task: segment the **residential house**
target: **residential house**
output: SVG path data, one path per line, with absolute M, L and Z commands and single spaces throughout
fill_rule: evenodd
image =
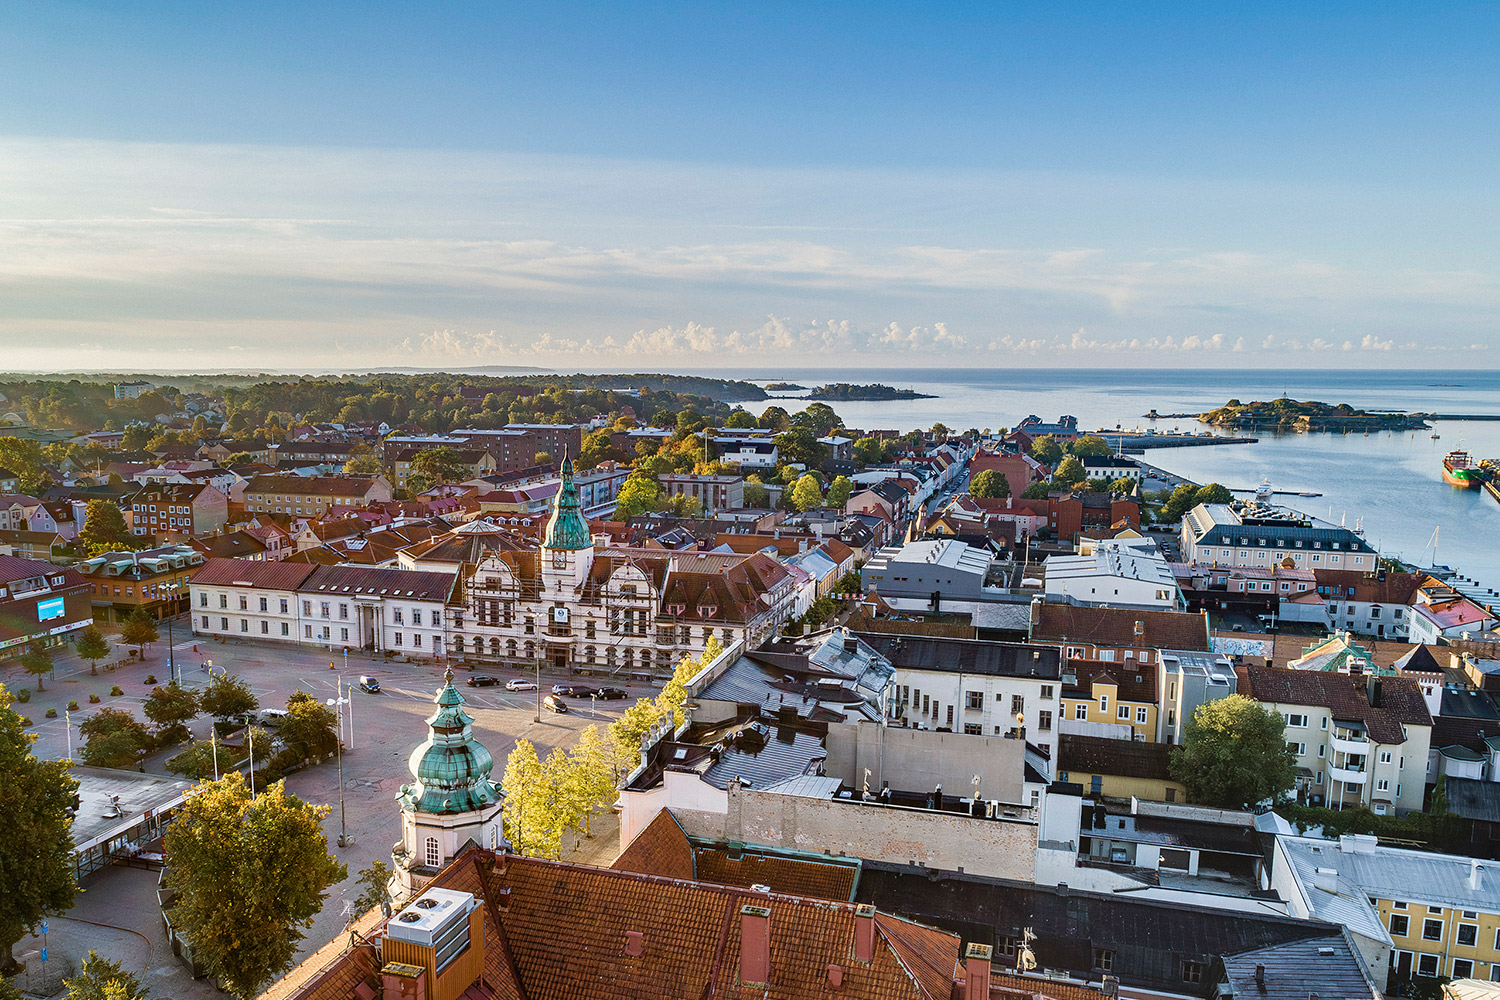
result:
M 216 487 L 203 484 L 192 485 L 163 482 L 144 486 L 128 499 L 133 534 L 158 536 L 169 534 L 195 538 L 221 531 L 228 519 L 228 497 Z
M 1157 662 L 1157 692 L 1159 701 L 1156 741 L 1169 744 L 1180 744 L 1188 722 L 1200 705 L 1238 693 L 1239 682 L 1234 663 L 1225 655 L 1197 650 L 1161 649 L 1155 658 Z
M 246 486 L 245 505 L 247 513 L 272 513 L 302 516 L 321 516 L 331 510 L 346 507 L 362 507 L 373 501 L 388 501 L 393 499 L 393 491 L 388 481 L 381 476 L 328 476 L 306 477 L 264 474 L 254 476 Z
M 454 460 L 466 469 L 469 477 L 478 478 L 495 474 L 500 471 L 500 463 L 488 449 L 472 447 L 469 442 L 463 441 L 463 447 L 451 449 Z M 387 442 L 386 459 L 393 471 L 394 484 L 399 488 L 406 488 L 414 460 L 427 449 L 414 448 L 392 449 Z
M 138 609 L 142 609 L 158 620 L 187 608 L 190 580 L 204 562 L 203 556 L 190 546 L 180 544 L 139 551 L 118 551 L 99 554 L 74 566 L 87 585 L 94 618 L 102 622 L 121 622 Z
M 1080 784 L 1087 794 L 1096 798 L 1137 799 L 1160 802 L 1187 802 L 1186 787 L 1170 777 L 1169 764 L 1173 749 L 1170 744 L 1086 735 L 1064 731 L 1059 735 L 1058 781 Z
M 13 472 L 4 468 L 0 468 L 0 494 L 13 494 L 19 492 L 19 477 Z
M 711 512 L 744 507 L 743 491 L 744 481 L 739 476 L 685 474 L 664 474 L 659 477 L 665 494 L 669 496 L 686 495 L 700 501 L 703 511 Z
M 154 391 L 155 387 L 152 383 L 142 380 L 117 383 L 114 387 L 114 398 L 134 400 L 144 393 Z
M 1482 606 L 1467 598 L 1451 586 L 1428 576 L 1417 589 L 1410 609 L 1408 638 L 1412 643 L 1435 644 L 1446 641 L 1459 641 L 1471 633 L 1482 633 L 1500 624 L 1491 606 Z
M 1121 456 L 1107 455 L 1105 456 L 1084 456 L 1080 460 L 1088 477 L 1092 479 L 1107 479 L 1111 481 L 1126 479 L 1138 484 L 1143 476 L 1139 461 Z
M 1040 597 L 1032 599 L 1031 641 L 1064 644 L 1067 656 L 1106 660 L 1142 659 L 1146 662 L 1155 663 L 1151 650 L 1162 648 L 1207 651 L 1211 649 L 1211 629 L 1207 613 L 1111 608 L 1044 602 Z
M 1362 635 L 1400 640 L 1408 638 L 1411 608 L 1423 575 L 1389 572 L 1383 569 L 1373 573 L 1360 573 L 1349 570 L 1315 569 L 1316 590 L 1324 599 L 1329 626 Z
M 1136 660 L 1112 662 L 1074 658 L 1065 659 L 1060 731 L 1118 739 L 1155 741 L 1158 735 L 1157 666 Z
M 780 455 L 775 441 L 769 438 L 763 439 L 715 436 L 710 439 L 718 451 L 719 460 L 727 464 L 737 465 L 742 469 L 753 469 L 774 468 L 780 464 Z
M 1010 488 L 1010 496 L 1019 496 L 1030 484 L 1047 479 L 1048 469 L 1029 455 L 1017 453 L 978 451 L 968 460 L 970 483 L 983 471 L 992 471 L 1004 477 Z

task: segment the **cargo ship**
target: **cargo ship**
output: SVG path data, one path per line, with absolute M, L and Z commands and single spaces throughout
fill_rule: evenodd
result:
M 1443 460 L 1443 480 L 1453 486 L 1464 488 L 1478 488 L 1481 484 L 1481 477 L 1479 469 L 1472 461 L 1468 453 L 1459 449 L 1446 454 Z

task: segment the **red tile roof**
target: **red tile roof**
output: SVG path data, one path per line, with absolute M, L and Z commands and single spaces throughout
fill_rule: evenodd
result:
M 1207 613 L 1192 613 L 1152 610 L 1135 610 L 1038 602 L 1033 605 L 1033 640 L 1054 642 L 1072 642 L 1109 647 L 1145 647 L 1197 651 L 1210 650 Z M 1142 624 L 1142 635 L 1134 634 L 1137 622 Z
M 693 849 L 686 835 L 668 809 L 662 809 L 652 820 L 630 843 L 611 866 L 615 869 L 682 879 L 692 879 L 694 872 Z
M 192 578 L 193 585 L 222 585 L 245 584 L 269 590 L 293 590 L 300 586 L 313 571 L 313 567 L 305 564 L 291 564 L 284 562 L 264 562 L 225 558 L 213 558 L 207 560 Z
M 1240 692 L 1264 703 L 1314 706 L 1328 708 L 1336 721 L 1362 721 L 1375 741 L 1389 746 L 1405 742 L 1402 725 L 1432 726 L 1432 720 L 1418 682 L 1413 678 L 1385 677 L 1375 679 L 1375 705 L 1371 705 L 1366 694 L 1366 678 L 1316 670 L 1301 670 L 1251 666 L 1237 671 L 1241 679 Z

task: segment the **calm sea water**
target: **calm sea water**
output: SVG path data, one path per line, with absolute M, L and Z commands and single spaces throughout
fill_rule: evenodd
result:
M 830 382 L 878 382 L 931 394 L 938 398 L 902 402 L 840 403 L 834 407 L 850 427 L 908 430 L 940 422 L 959 429 L 1010 427 L 1032 412 L 1049 421 L 1064 413 L 1076 415 L 1082 428 L 1203 429 L 1192 419 L 1145 420 L 1146 411 L 1198 413 L 1237 398 L 1247 401 L 1281 396 L 1374 408 L 1446 413 L 1500 414 L 1500 372 L 1200 371 L 1195 372 L 1020 370 L 921 371 L 917 370 L 748 369 L 700 374 L 794 381 L 806 386 Z M 1455 489 L 1442 482 L 1439 463 L 1447 451 L 1461 446 L 1477 458 L 1500 458 L 1500 422 L 1443 421 L 1436 423 L 1437 441 L 1427 431 L 1362 435 L 1262 435 L 1256 444 L 1149 450 L 1144 460 L 1189 479 L 1251 489 L 1265 477 L 1279 490 L 1322 493 L 1322 498 L 1278 497 L 1277 502 L 1353 527 L 1358 523 L 1381 552 L 1424 564 L 1446 564 L 1492 588 L 1500 589 L 1500 504 L 1481 491 Z

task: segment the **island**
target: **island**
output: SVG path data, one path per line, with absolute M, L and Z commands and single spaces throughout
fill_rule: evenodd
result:
M 1233 398 L 1223 406 L 1196 416 L 1199 421 L 1220 427 L 1237 430 L 1250 430 L 1345 433 L 1349 432 L 1423 429 L 1428 427 L 1423 414 L 1358 409 L 1346 403 L 1332 404 L 1314 401 L 1300 401 L 1282 397 L 1274 400 L 1245 403 Z
M 764 389 L 769 392 L 779 392 L 808 391 L 808 387 L 792 382 L 771 382 L 764 385 Z
M 919 393 L 910 389 L 899 389 L 881 384 L 857 385 L 859 384 L 838 383 L 820 386 L 812 390 L 807 398 L 815 400 L 856 401 L 882 401 L 938 398 L 932 395 Z

